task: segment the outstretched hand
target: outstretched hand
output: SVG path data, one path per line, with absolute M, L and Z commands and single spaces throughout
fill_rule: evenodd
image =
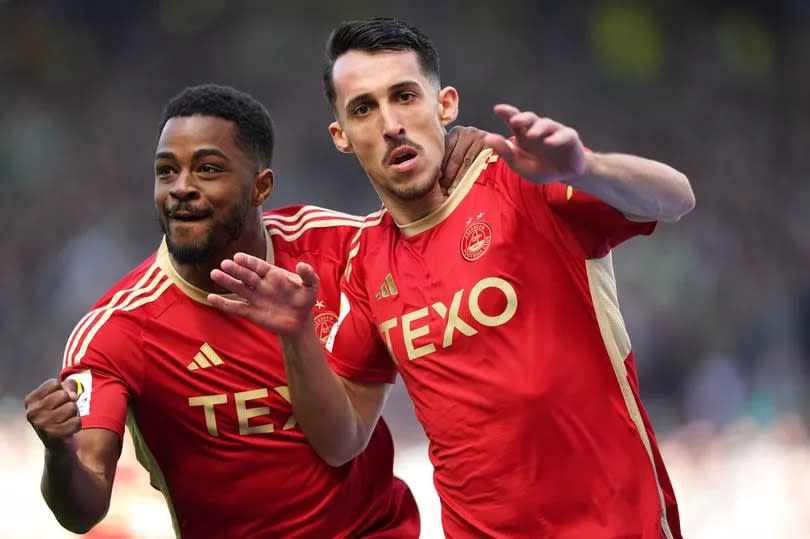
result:
M 215 307 L 226 312 L 240 315 L 273 332 L 283 335 L 293 334 L 312 327 L 312 308 L 317 298 L 319 283 L 319 278 L 311 266 L 302 262 L 297 263 L 295 274 L 256 257 L 243 253 L 237 253 L 233 258 L 224 260 L 221 264 L 221 269 L 213 269 L 210 276 L 214 282 L 243 299 L 231 299 L 215 294 L 209 294 L 207 299 Z
M 486 146 L 493 148 L 517 174 L 539 183 L 570 179 L 583 174 L 586 170 L 585 149 L 575 130 L 548 118 L 542 118 L 533 112 L 520 110 L 511 105 L 499 104 L 494 107 L 494 112 L 507 123 L 515 139 L 514 143 L 497 134 L 488 134 L 485 138 Z

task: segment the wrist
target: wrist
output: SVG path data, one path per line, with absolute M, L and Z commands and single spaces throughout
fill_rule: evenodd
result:
M 311 338 L 314 333 L 314 318 L 310 312 L 300 323 L 295 329 L 280 336 L 288 343 L 297 346 Z
M 43 443 L 45 447 L 45 456 L 46 462 L 52 465 L 63 465 L 73 460 L 76 455 L 75 445 L 73 441 L 73 436 L 67 439 L 63 438 L 57 438 L 43 439 Z

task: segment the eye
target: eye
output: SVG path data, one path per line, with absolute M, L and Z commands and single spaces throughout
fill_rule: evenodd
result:
M 400 102 L 406 103 L 414 100 L 417 96 L 414 92 L 406 91 L 398 94 L 397 97 Z
M 221 168 L 215 165 L 208 163 L 203 163 L 198 167 L 198 171 L 204 174 L 215 174 L 223 171 Z
M 156 167 L 155 172 L 157 177 L 162 179 L 170 176 L 173 172 L 172 168 L 166 165 L 161 165 Z
M 367 104 L 361 104 L 354 108 L 352 112 L 354 116 L 364 116 L 368 114 L 371 110 L 371 107 Z

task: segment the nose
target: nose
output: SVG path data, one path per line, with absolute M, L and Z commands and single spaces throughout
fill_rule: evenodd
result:
M 386 140 L 400 137 L 404 135 L 405 129 L 399 115 L 394 107 L 381 107 L 381 115 L 383 123 L 383 135 Z
M 180 199 L 188 199 L 193 198 L 199 194 L 192 175 L 189 171 L 183 170 L 178 175 L 170 187 L 169 192 L 172 197 Z

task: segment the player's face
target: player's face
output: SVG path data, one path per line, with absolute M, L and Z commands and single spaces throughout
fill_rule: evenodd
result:
M 155 203 L 170 253 L 180 264 L 197 264 L 209 261 L 240 238 L 253 208 L 251 187 L 257 174 L 257 165 L 235 143 L 235 123 L 216 117 L 195 115 L 187 117 L 176 117 L 169 120 L 163 129 L 157 147 L 155 162 Z
M 437 82 L 427 77 L 420 68 L 417 55 L 412 51 L 388 51 L 371 54 L 366 52 L 353 50 L 341 56 L 335 62 L 332 75 L 336 96 L 335 105 L 338 121 L 330 124 L 330 132 L 339 150 L 355 154 L 384 202 L 420 199 L 432 193 L 439 193 L 438 179 L 444 151 L 445 126 L 456 118 L 458 99 L 457 91 L 450 86 L 440 90 Z

